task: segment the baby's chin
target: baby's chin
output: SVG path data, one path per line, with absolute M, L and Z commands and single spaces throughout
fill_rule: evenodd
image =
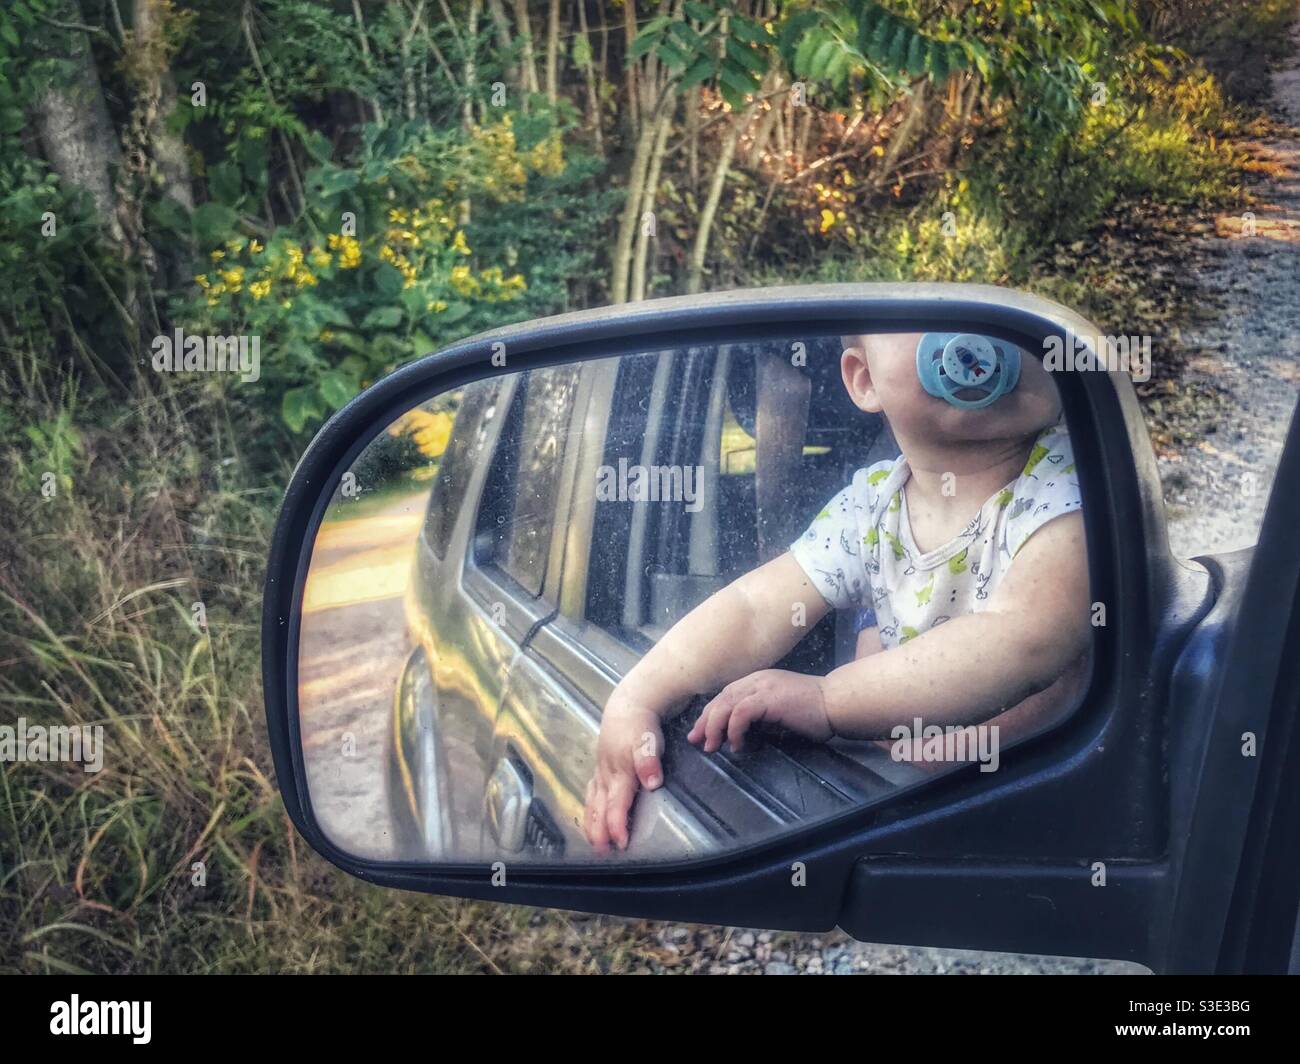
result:
M 1060 416 L 1059 404 L 1028 396 L 1012 395 L 1001 398 L 987 407 L 961 410 L 943 402 L 930 419 L 928 436 L 935 442 L 949 443 L 955 445 L 1034 436 L 1057 422 Z

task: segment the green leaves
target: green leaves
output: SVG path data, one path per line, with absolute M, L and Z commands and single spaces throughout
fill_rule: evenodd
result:
M 191 215 L 191 227 L 196 242 L 201 246 L 209 247 L 218 244 L 233 231 L 239 219 L 238 213 L 232 208 L 216 202 L 211 202 L 200 205 Z
M 284 393 L 281 404 L 281 417 L 292 432 L 297 433 L 302 432 L 308 421 L 322 416 L 324 412 L 324 404 L 314 388 L 304 386 L 289 389 Z
M 362 329 L 388 329 L 397 327 L 401 322 L 403 314 L 401 308 L 390 306 L 373 309 L 367 314 L 362 322 Z
M 339 409 L 354 397 L 357 391 L 355 383 L 349 382 L 341 371 L 336 369 L 328 371 L 322 375 L 318 385 L 318 394 L 331 409 Z
M 403 279 L 400 271 L 388 263 L 381 263 L 375 270 L 372 276 L 377 289 L 381 295 L 393 300 L 399 298 L 403 288 Z
M 331 164 L 325 164 L 312 171 L 309 176 L 310 190 L 324 197 L 332 197 L 356 187 L 360 180 L 360 175 L 356 170 L 340 168 Z
M 865 59 L 888 73 L 914 78 L 927 74 L 934 82 L 944 81 L 953 71 L 967 67 L 969 59 L 961 42 L 937 38 L 923 33 L 917 25 L 886 10 L 873 0 L 858 0 L 854 5 L 857 21 L 857 49 Z
M 758 91 L 770 63 L 770 54 L 775 41 L 763 24 L 740 13 L 727 4 L 713 5 L 694 0 L 683 7 L 685 17 L 658 16 L 642 26 L 628 52 L 629 63 L 652 54 L 678 77 L 676 87 L 681 91 L 712 82 L 732 109 L 740 110 L 747 106 L 748 97 Z

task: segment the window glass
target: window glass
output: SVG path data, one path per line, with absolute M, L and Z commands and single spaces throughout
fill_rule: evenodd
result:
M 450 440 L 441 456 L 428 507 L 425 525 L 426 540 L 439 559 L 443 557 L 476 462 L 482 453 L 488 429 L 497 412 L 497 399 L 500 385 L 499 378 L 472 384 L 454 394 L 446 404 L 454 417 L 450 433 Z
M 479 562 L 489 561 L 506 573 L 534 597 L 541 594 L 555 518 L 560 472 L 570 429 L 579 378 L 578 365 L 532 370 L 521 379 L 499 442 L 481 512 L 479 529 L 485 536 L 486 557 L 480 554 Z
M 627 359 L 620 372 L 611 424 L 617 426 L 639 414 L 651 423 L 631 431 L 610 431 L 605 463 L 651 466 L 660 483 L 682 484 L 682 493 L 667 491 L 645 508 L 603 502 L 597 512 L 588 608 L 589 618 L 632 644 L 655 639 L 700 601 L 736 577 L 785 551 L 820 507 L 864 465 L 898 454 L 881 417 L 860 412 L 848 399 L 839 376 L 838 340 L 832 339 L 731 345 L 681 352 L 669 378 L 653 387 L 640 360 Z

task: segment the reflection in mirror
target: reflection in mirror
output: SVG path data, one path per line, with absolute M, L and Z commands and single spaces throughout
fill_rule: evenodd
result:
M 384 428 L 341 478 L 314 543 L 302 607 L 298 678 L 299 718 L 311 804 L 320 827 L 338 847 L 359 857 L 423 862 L 673 860 L 742 847 L 890 798 L 945 771 L 996 772 L 1009 746 L 1060 721 L 1079 704 L 1088 679 L 1092 635 L 1079 482 L 1055 384 L 1036 357 L 986 336 L 910 334 L 785 339 L 666 350 L 507 374 L 434 397 Z

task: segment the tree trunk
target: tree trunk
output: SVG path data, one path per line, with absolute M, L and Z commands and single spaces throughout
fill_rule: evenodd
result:
M 687 176 L 693 194 L 698 193 L 700 176 L 699 161 L 699 143 L 701 88 L 697 84 L 687 91 L 685 99 L 685 120 L 687 144 Z
M 761 104 L 765 108 L 758 120 L 753 139 L 747 153 L 747 162 L 750 167 L 757 167 L 761 162 L 771 136 L 773 128 L 779 115 L 779 97 L 774 97 Z M 778 71 L 771 70 L 765 78 L 763 84 L 763 95 L 774 92 L 781 85 L 781 77 Z
M 911 85 L 911 95 L 905 115 L 890 140 L 875 182 L 877 188 L 881 187 L 887 182 L 903 152 L 911 141 L 919 126 L 925 110 L 927 81 L 921 79 Z
M 625 68 L 628 128 L 633 131 L 640 129 L 640 120 L 637 75 L 637 63 L 625 63 Z M 623 0 L 624 20 L 624 32 L 625 56 L 629 53 L 637 32 L 636 21 L 635 0 Z
M 690 258 L 687 282 L 687 293 L 692 294 L 698 293 L 702 287 L 704 263 L 713 224 L 733 157 L 742 131 L 748 123 L 753 111 L 752 106 L 735 116 L 720 146 L 709 191 L 701 212 Z
M 516 30 L 522 44 L 521 65 L 523 78 L 522 85 L 525 91 L 534 94 L 540 94 L 540 89 L 535 62 L 533 39 L 528 11 L 528 0 L 514 0 L 514 7 L 516 23 Z
M 147 134 L 163 192 L 188 212 L 194 207 L 190 170 L 182 139 L 168 128 L 167 121 L 177 104 L 175 82 L 169 67 L 170 57 L 164 54 L 166 46 L 162 36 L 164 5 L 161 0 L 135 0 L 133 15 L 134 31 L 133 44 L 146 54 L 146 61 L 138 66 L 145 72 L 141 77 L 139 106 L 147 109 Z
M 474 104 L 475 83 L 477 75 L 476 58 L 479 19 L 483 0 L 470 0 L 467 18 L 467 38 L 465 45 L 464 75 L 466 95 L 463 107 L 463 126 L 467 131 L 474 125 Z
M 67 185 L 84 190 L 90 197 L 110 238 L 120 246 L 125 234 L 117 217 L 111 168 L 120 163 L 121 152 L 104 98 L 96 66 L 86 34 L 79 30 L 67 30 L 69 77 L 47 87 L 38 95 L 33 107 L 36 128 L 44 157 Z M 73 0 L 66 0 L 54 8 L 52 16 L 66 23 L 80 22 L 81 14 Z
M 626 198 L 614 247 L 611 266 L 610 302 L 615 304 L 627 302 L 629 297 L 629 278 L 630 260 L 638 222 L 645 181 L 656 132 L 656 123 L 647 120 L 642 126 L 638 136 L 628 176 Z
M 353 13 L 363 61 L 367 73 L 373 73 L 373 64 L 366 31 L 359 0 L 351 0 Z M 385 119 L 381 104 L 377 98 L 366 101 L 371 109 L 373 120 L 380 126 L 385 125 Z
M 652 239 L 650 230 L 654 224 L 654 209 L 662 164 L 666 151 L 668 135 L 672 127 L 674 107 L 669 106 L 659 118 L 647 170 L 638 222 L 636 244 L 633 261 L 630 294 L 631 301 L 641 301 L 647 297 L 648 258 Z M 651 224 L 647 226 L 647 214 Z
M 798 126 L 797 142 L 795 145 L 796 169 L 801 171 L 806 164 L 808 152 L 808 144 L 813 123 L 813 108 L 806 104 L 798 109 L 800 113 L 798 122 L 794 124 Z
M 580 32 L 587 43 L 587 53 L 589 57 L 584 69 L 588 98 L 588 121 L 593 133 L 595 153 L 600 157 L 604 157 L 602 125 L 602 107 L 598 83 L 596 78 L 593 43 L 585 9 L 585 0 L 577 0 L 576 5 Z
M 417 97 L 414 74 L 411 63 L 411 41 L 422 23 L 425 0 L 418 0 L 409 24 L 400 39 L 400 49 L 405 110 L 407 119 L 414 122 L 417 117 Z
M 555 104 L 558 98 L 559 45 L 561 22 L 560 13 L 562 0 L 549 0 L 548 27 L 545 61 L 545 86 L 547 97 L 551 104 Z
M 512 43 L 508 18 L 501 0 L 487 0 L 489 11 L 493 22 L 498 48 L 503 52 L 511 51 Z

